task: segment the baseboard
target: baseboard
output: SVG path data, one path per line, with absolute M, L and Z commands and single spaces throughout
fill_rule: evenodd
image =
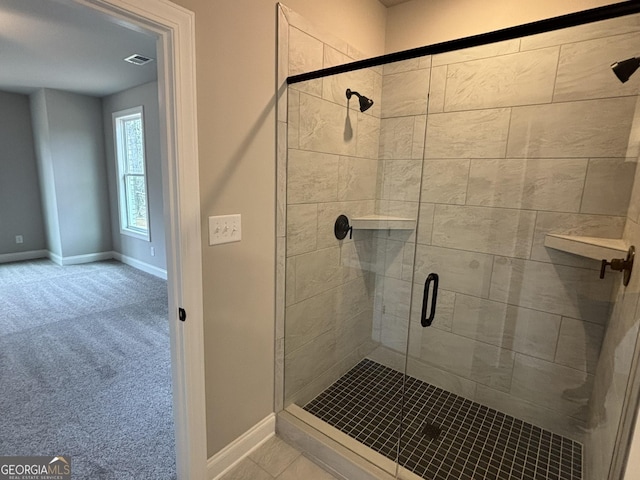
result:
M 48 257 L 48 250 L 32 250 L 34 251 L 16 252 L 17 253 L 0 254 L 0 263 L 5 263 L 21 261 L 29 260 Z
M 113 258 L 119 261 L 132 267 L 150 274 L 165 280 L 167 280 L 167 271 L 158 267 L 149 264 L 128 256 L 122 254 L 118 252 L 112 252 Z
M 211 480 L 215 480 L 221 477 L 254 450 L 275 434 L 276 415 L 272 413 L 230 444 L 207 461 L 207 479 Z
M 49 251 L 48 256 L 52 261 L 61 266 L 83 264 L 112 259 L 113 257 L 113 252 L 101 252 L 97 253 L 63 257 L 54 253 Z

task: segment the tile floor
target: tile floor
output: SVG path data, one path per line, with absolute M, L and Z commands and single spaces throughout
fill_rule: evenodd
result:
M 307 458 L 299 451 L 275 435 L 221 478 L 221 480 L 301 480 L 337 480 L 337 479 Z

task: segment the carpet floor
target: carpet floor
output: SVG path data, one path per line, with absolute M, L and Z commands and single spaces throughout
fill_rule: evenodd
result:
M 0 265 L 0 456 L 16 455 L 71 456 L 73 479 L 102 480 L 175 480 L 175 445 L 172 415 L 169 342 L 166 281 L 114 261 L 61 267 L 45 259 Z

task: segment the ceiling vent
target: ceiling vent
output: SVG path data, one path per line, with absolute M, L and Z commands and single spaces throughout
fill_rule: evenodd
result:
M 143 65 L 153 61 L 153 59 L 140 54 L 134 54 L 124 59 L 126 61 L 133 64 L 138 65 Z

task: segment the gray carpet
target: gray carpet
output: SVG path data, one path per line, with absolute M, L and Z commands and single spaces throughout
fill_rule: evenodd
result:
M 101 262 L 83 265 L 61 267 L 45 260 L 0 265 L 0 455 L 71 455 L 73 479 L 102 480 L 176 479 L 172 411 L 166 282 L 117 262 Z

